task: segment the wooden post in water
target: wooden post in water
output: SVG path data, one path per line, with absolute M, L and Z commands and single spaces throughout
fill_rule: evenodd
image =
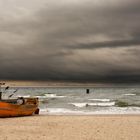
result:
M 90 90 L 88 89 L 86 89 L 86 94 L 89 94 Z

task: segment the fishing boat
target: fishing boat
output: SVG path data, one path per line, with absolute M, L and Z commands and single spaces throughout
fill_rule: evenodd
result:
M 3 92 L 1 90 L 1 85 L 4 85 L 4 83 L 0 83 L 0 117 L 14 117 L 23 116 L 27 116 L 35 114 L 39 114 L 39 110 L 38 105 L 39 103 L 38 98 L 29 98 L 19 97 L 16 99 L 2 99 L 2 94 Z M 6 87 L 5 90 L 6 90 L 10 87 Z

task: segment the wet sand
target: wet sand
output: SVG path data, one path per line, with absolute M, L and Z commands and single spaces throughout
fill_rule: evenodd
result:
M 105 115 L 83 116 L 43 116 L 39 115 L 41 116 L 20 117 L 16 118 L 0 118 L 0 140 L 139 140 L 140 138 L 140 115 Z

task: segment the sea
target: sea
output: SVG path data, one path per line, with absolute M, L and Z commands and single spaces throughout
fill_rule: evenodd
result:
M 84 115 L 105 114 L 140 114 L 140 86 L 134 86 L 112 87 L 86 87 L 82 86 L 84 87 L 15 87 L 11 88 L 8 90 L 3 94 L 3 98 L 7 98 L 28 97 L 38 97 L 39 101 L 39 104 L 40 114 L 45 115 Z M 87 93 L 87 89 L 89 89 L 89 93 Z

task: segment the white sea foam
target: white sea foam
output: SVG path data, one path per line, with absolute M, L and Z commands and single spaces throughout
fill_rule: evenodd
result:
M 40 110 L 40 114 L 45 114 L 52 115 L 50 114 L 57 115 L 64 115 L 62 114 L 69 115 L 73 114 L 78 115 L 89 115 L 104 114 L 140 114 L 140 108 L 138 107 L 122 107 L 124 108 L 118 107 L 110 107 L 106 110 L 92 111 L 86 110 L 80 111 L 76 110 L 72 110 L 63 108 L 50 108 L 42 109 Z
M 95 101 L 106 102 L 110 102 L 112 100 L 108 99 L 89 99 L 87 100 Z
M 55 94 L 46 94 L 44 95 L 48 98 L 63 98 L 67 96 L 58 96 Z
M 63 114 L 83 114 L 83 111 L 79 111 L 75 110 L 77 111 L 63 108 L 47 108 L 45 109 L 41 109 L 40 112 L 42 114 L 57 114 L 55 115 L 60 114 L 60 115 Z
M 51 113 L 62 113 L 60 112 L 65 113 L 71 112 L 71 110 L 63 108 L 48 108 L 47 111 Z
M 80 107 L 91 106 L 103 106 L 101 107 L 111 106 L 115 105 L 115 102 L 110 102 L 104 103 L 106 102 L 102 103 L 98 103 L 100 102 L 96 103 L 68 103 L 71 104 L 77 107 L 82 108 Z
M 16 97 L 21 97 L 28 98 L 32 96 L 29 95 L 22 95 L 24 96 L 19 95 Z
M 129 96 L 135 96 L 137 94 L 129 93 L 128 94 L 124 94 L 124 95 Z
M 46 114 L 47 112 L 47 108 L 42 108 L 44 109 L 40 109 L 40 114 Z
M 77 107 L 84 107 L 89 103 L 68 103 L 71 104 Z
M 45 96 L 34 96 L 40 99 L 44 99 L 48 97 Z
M 40 99 L 55 98 L 63 98 L 67 96 L 58 96 L 55 94 L 45 94 L 45 96 L 34 96 L 37 97 Z

